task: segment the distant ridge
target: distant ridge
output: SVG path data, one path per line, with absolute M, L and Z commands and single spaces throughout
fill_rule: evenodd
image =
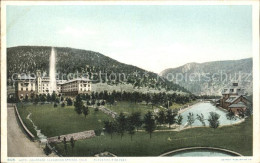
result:
M 169 73 L 176 76 L 179 72 L 181 74 L 185 74 L 188 76 L 191 74 L 203 74 L 208 73 L 207 77 L 208 76 L 212 77 L 213 74 L 215 74 L 216 81 L 210 80 L 212 81 L 207 81 L 203 76 L 201 81 L 192 81 L 188 80 L 180 82 L 179 83 L 179 84 L 193 93 L 198 94 L 214 94 L 219 95 L 222 89 L 227 86 L 232 82 L 229 77 L 234 78 L 236 73 L 239 74 L 239 72 L 244 75 L 248 74 L 248 76 L 246 77 L 242 77 L 243 79 L 239 81 L 241 85 L 243 85 L 248 93 L 252 95 L 252 76 L 250 76 L 250 74 L 252 75 L 252 65 L 253 63 L 252 58 L 245 58 L 247 59 L 233 60 L 217 61 L 201 63 L 188 63 L 182 66 L 175 68 L 171 68 L 163 70 L 160 74 L 161 76 L 166 77 Z M 223 74 L 227 74 L 228 78 L 226 82 L 223 80 L 225 76 Z M 176 83 L 176 80 L 172 81 Z M 221 73 L 222 75 L 222 80 L 221 79 Z

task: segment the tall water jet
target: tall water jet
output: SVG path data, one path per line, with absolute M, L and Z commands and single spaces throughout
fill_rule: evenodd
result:
M 49 71 L 50 83 L 50 92 L 51 94 L 54 90 L 56 93 L 56 67 L 55 69 L 56 65 L 56 52 L 52 46 L 52 48 L 50 58 L 50 67 Z

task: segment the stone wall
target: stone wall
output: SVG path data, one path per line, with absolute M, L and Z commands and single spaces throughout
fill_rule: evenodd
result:
M 24 124 L 21 118 L 17 108 L 15 104 L 14 106 L 15 112 L 20 123 L 23 129 L 28 136 L 33 142 L 35 138 L 35 137 L 27 128 Z
M 60 135 L 60 138 L 58 139 L 59 136 L 51 137 L 47 139 L 48 141 L 48 143 L 52 143 L 53 142 L 57 143 L 58 142 L 62 142 L 65 136 L 66 140 L 67 141 L 71 141 L 69 140 L 73 137 L 74 140 L 89 139 L 87 138 L 95 137 L 95 133 L 94 130 L 89 130 L 87 131 L 86 131 L 75 133 L 64 135 Z

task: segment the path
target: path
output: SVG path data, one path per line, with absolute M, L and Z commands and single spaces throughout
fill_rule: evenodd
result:
M 8 107 L 8 111 L 7 113 L 8 117 L 7 126 L 7 142 L 8 154 L 7 152 L 8 157 L 46 157 L 45 153 L 44 153 L 42 148 L 38 142 L 33 142 L 29 140 L 23 132 L 20 127 L 16 118 L 14 107 Z

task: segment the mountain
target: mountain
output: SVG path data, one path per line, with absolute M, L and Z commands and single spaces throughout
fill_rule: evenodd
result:
M 253 87 L 252 80 L 252 63 L 253 61 L 251 57 L 246 59 L 236 60 L 217 61 L 202 63 L 189 63 L 179 67 L 175 68 L 170 68 L 165 70 L 160 73 L 160 75 L 166 78 L 170 81 L 178 84 L 189 90 L 191 92 L 198 95 L 203 95 L 207 94 L 214 95 L 220 95 L 223 88 L 228 86 L 234 81 L 238 82 L 242 86 L 243 86 L 248 94 L 252 94 Z
M 76 49 L 65 47 L 55 47 L 56 55 L 56 71 L 59 75 L 59 79 L 68 79 L 71 72 L 75 74 L 78 72 L 80 76 L 86 74 L 91 78 L 97 82 L 100 82 L 100 79 L 97 73 L 104 73 L 101 75 L 102 83 L 110 85 L 116 85 L 120 84 L 122 88 L 122 84 L 132 84 L 134 88 L 140 89 L 144 88 L 161 90 L 182 92 L 191 93 L 184 88 L 178 85 L 163 79 L 156 74 L 152 72 L 148 72 L 142 69 L 135 66 L 121 63 L 100 53 L 86 50 Z M 52 47 L 42 46 L 19 46 L 17 47 L 7 48 L 7 69 L 8 85 L 12 85 L 12 75 L 16 73 L 34 73 L 39 70 L 48 76 L 49 68 L 49 60 L 51 52 Z M 112 80 L 105 80 L 108 78 L 112 78 Z M 122 80 L 119 79 L 126 79 Z

